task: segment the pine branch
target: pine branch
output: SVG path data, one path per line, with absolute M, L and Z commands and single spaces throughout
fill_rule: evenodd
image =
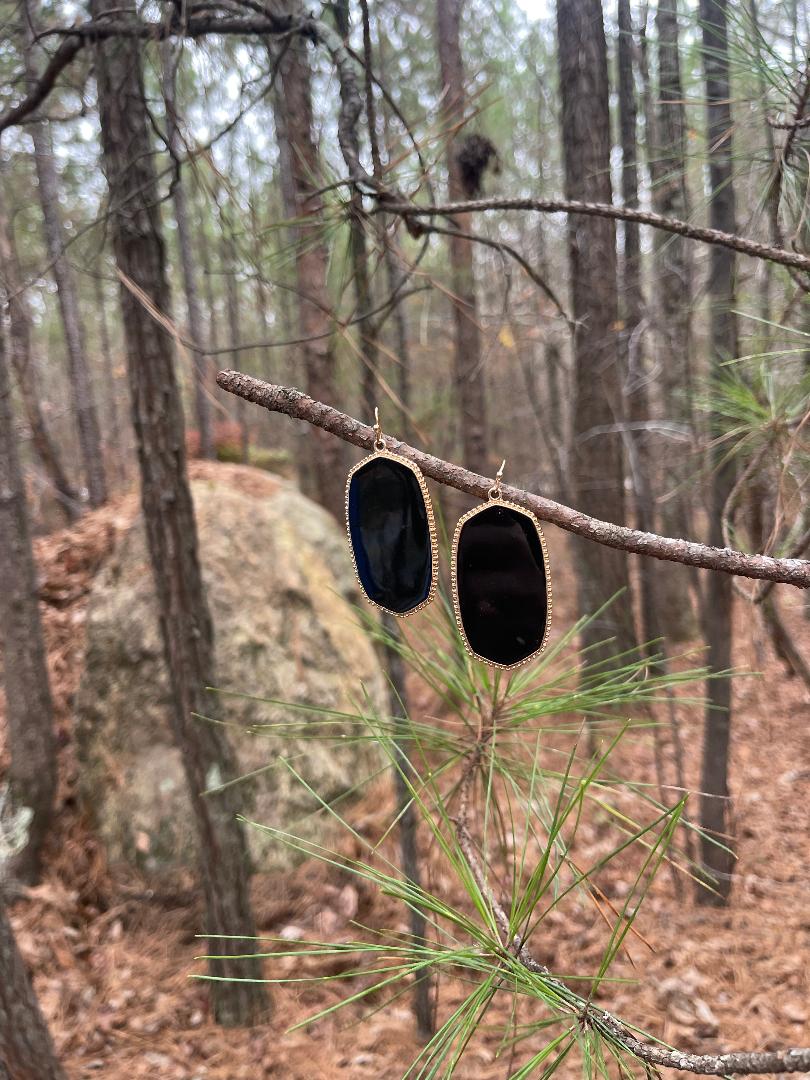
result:
M 545 497 L 504 484 L 504 497 L 531 511 L 541 520 L 597 543 L 633 553 L 744 577 L 789 584 L 802 589 L 810 588 L 810 561 L 747 554 L 728 548 L 717 548 L 684 539 L 669 538 L 600 520 Z M 221 371 L 217 377 L 217 384 L 228 392 L 267 409 L 316 426 L 352 444 L 371 451 L 375 442 L 372 428 L 326 404 L 313 399 L 297 389 L 268 383 L 236 371 Z M 417 464 L 425 476 L 476 497 L 485 499 L 493 480 L 421 451 L 386 435 L 387 447 Z
M 612 1014 L 588 1002 L 577 1008 L 579 1024 L 597 1032 L 608 1041 L 655 1069 L 669 1068 L 694 1074 L 716 1076 L 796 1073 L 810 1071 L 810 1048 L 793 1048 L 777 1051 L 739 1051 L 720 1054 L 689 1054 L 641 1039 Z M 504 954 L 512 956 L 528 971 L 559 991 L 561 1000 L 570 999 L 565 984 L 552 974 L 546 966 L 535 959 L 520 934 L 513 934 L 506 908 L 495 895 L 489 884 L 470 829 L 470 808 L 474 779 L 481 762 L 483 747 L 492 735 L 494 716 L 484 724 L 482 733 L 468 757 L 459 786 L 459 810 L 454 822 L 458 844 L 481 894 L 489 905 L 501 937 Z

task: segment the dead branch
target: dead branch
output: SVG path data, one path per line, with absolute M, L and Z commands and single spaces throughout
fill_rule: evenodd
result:
M 503 241 L 495 240 L 480 234 L 464 231 L 455 227 L 449 228 L 433 224 L 422 227 L 424 232 L 453 237 L 457 237 L 486 246 L 510 257 L 522 268 L 527 275 L 541 290 L 552 303 L 573 334 L 574 323 L 553 290 L 545 280 L 513 246 Z
M 597 543 L 633 553 L 739 576 L 790 584 L 801 589 L 810 588 L 810 561 L 743 553 L 729 548 L 715 548 L 689 540 L 665 537 L 600 520 L 550 499 L 510 486 L 504 486 L 504 497 L 534 513 L 540 519 Z M 352 444 L 370 451 L 374 443 L 374 433 L 371 427 L 293 388 L 270 384 L 236 371 L 221 371 L 217 377 L 217 384 L 227 391 L 267 409 L 310 423 Z M 417 464 L 426 477 L 484 500 L 493 480 L 459 466 L 421 451 L 388 436 L 388 447 Z
M 490 210 L 511 210 L 577 214 L 634 222 L 708 244 L 725 247 L 743 254 L 810 273 L 810 256 L 716 229 L 695 226 L 687 222 L 631 207 L 583 202 L 574 200 L 554 199 L 488 197 L 464 202 L 422 205 L 386 201 L 378 210 L 409 217 L 441 215 L 454 216 Z
M 15 106 L 9 109 L 0 119 L 0 133 L 8 128 L 22 123 L 49 95 L 62 71 L 69 65 L 86 43 L 81 37 L 68 36 L 61 43 L 28 95 Z

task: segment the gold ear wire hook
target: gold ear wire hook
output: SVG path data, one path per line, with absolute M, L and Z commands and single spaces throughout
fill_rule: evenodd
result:
M 376 406 L 374 411 L 375 417 L 373 428 L 375 438 L 374 443 L 374 449 L 380 451 L 384 449 L 384 442 L 382 430 L 379 418 L 379 410 Z
M 501 498 L 501 482 L 505 468 L 506 460 L 504 458 L 496 474 L 494 485 L 488 491 L 489 498 L 496 499 Z

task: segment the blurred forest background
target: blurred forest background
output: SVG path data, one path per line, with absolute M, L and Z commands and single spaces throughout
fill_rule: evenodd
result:
M 441 727 L 464 694 L 419 665 L 419 652 L 472 680 L 470 662 L 446 640 L 442 613 L 421 613 L 399 634 L 356 619 L 358 597 L 343 527 L 345 477 L 358 453 L 321 429 L 266 412 L 215 385 L 223 367 L 294 388 L 369 424 L 378 405 L 385 433 L 489 478 L 505 456 L 508 483 L 600 520 L 733 552 L 662 561 L 550 527 L 556 658 L 574 688 L 555 700 L 566 752 L 584 716 L 610 711 L 639 725 L 618 751 L 618 773 L 668 801 L 692 791 L 677 859 L 651 885 L 642 927 L 616 962 L 628 983 L 598 990 L 604 1005 L 691 1052 L 810 1043 L 806 900 L 810 782 L 810 608 L 807 585 L 810 368 L 810 7 L 802 0 L 616 0 L 342 0 L 315 6 L 246 0 L 121 4 L 113 0 L 2 0 L 0 54 L 0 633 L 5 694 L 0 710 L 0 1067 L 19 1080 L 63 1076 L 399 1076 L 460 992 L 444 975 L 410 1015 L 407 995 L 357 1027 L 362 1003 L 284 1038 L 282 1030 L 333 1002 L 341 959 L 280 960 L 316 980 L 306 987 L 187 980 L 192 958 L 209 948 L 221 955 L 207 970 L 229 978 L 277 977 L 256 957 L 230 961 L 228 942 L 195 942 L 195 932 L 347 941 L 356 926 L 425 932 L 342 866 L 299 857 L 235 817 L 323 837 L 312 795 L 353 805 L 353 827 L 403 859 L 405 872 L 454 895 L 429 830 L 402 812 L 403 786 L 368 761 L 363 739 L 318 743 L 298 723 L 301 707 L 318 716 L 406 712 Z M 616 847 L 608 871 L 586 883 L 569 919 L 551 912 L 545 964 L 600 963 L 605 915 L 620 909 L 632 876 Z M 483 1034 L 459 1076 L 523 1075 L 498 1035 Z M 597 800 L 582 825 L 585 847 L 597 862 L 610 849 L 607 809 Z M 470 497 L 433 484 L 433 499 L 449 534 Z M 734 551 L 794 560 L 751 573 Z M 598 723 L 576 749 L 577 761 L 601 751 Z M 632 707 L 625 684 L 648 681 L 654 692 Z M 289 725 L 285 745 L 254 737 Z

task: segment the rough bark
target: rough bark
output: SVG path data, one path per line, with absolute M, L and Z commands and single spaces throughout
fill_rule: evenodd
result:
M 332 314 L 327 284 L 328 252 L 319 231 L 322 200 L 316 193 L 322 173 L 313 134 L 311 75 L 305 42 L 296 37 L 289 44 L 280 62 L 281 90 L 275 97 L 275 115 L 285 213 L 290 221 L 294 221 L 296 276 L 300 337 L 306 339 L 299 349 L 308 390 L 314 396 L 334 399 L 336 392 L 334 348 L 332 338 Z M 316 439 L 313 485 L 317 500 L 340 520 L 344 511 L 345 467 L 340 447 L 324 435 Z
M 215 684 L 213 629 L 201 573 L 196 527 L 186 467 L 183 418 L 171 338 L 128 287 L 122 284 L 121 301 L 131 399 L 141 481 L 141 498 L 152 572 L 159 601 L 159 618 L 171 689 L 173 733 L 183 759 L 198 837 L 200 875 L 206 903 L 206 931 L 216 935 L 240 935 L 239 952 L 251 952 L 255 926 L 249 903 L 249 865 L 244 832 L 235 817 L 238 797 L 232 789 L 205 797 L 203 792 L 235 777 L 235 761 L 220 726 L 195 720 L 193 713 L 211 714 L 204 687 Z M 96 69 L 104 167 L 108 182 L 113 248 L 119 271 L 159 309 L 166 312 L 170 299 L 159 211 L 159 201 L 145 100 L 140 45 L 134 38 L 123 38 L 96 45 Z M 257 1022 L 267 1008 L 265 989 L 258 982 L 212 982 L 213 1014 L 225 1026 Z M 235 962 L 222 958 L 211 962 L 211 974 L 229 979 L 260 979 L 261 963 L 253 957 Z M 209 945 L 214 954 L 233 952 L 233 944 L 213 938 Z M 93 0 L 94 17 L 114 8 L 115 0 Z
M 204 336 L 185 182 L 179 164 L 183 151 L 183 144 L 178 124 L 176 104 L 176 74 L 182 43 L 167 42 L 162 46 L 163 66 L 163 91 L 166 113 L 167 137 L 170 151 L 177 163 L 177 172 L 172 182 L 173 207 L 177 230 L 177 238 L 190 340 L 201 342 Z M 205 354 L 195 350 L 192 354 L 195 416 L 199 435 L 199 456 L 204 459 L 214 459 L 214 453 L 211 412 L 207 394 L 206 379 L 207 358 Z
M 621 436 L 615 427 L 622 422 L 618 297 L 615 228 L 612 221 L 596 218 L 579 220 L 569 217 L 568 240 L 572 314 L 576 324 L 573 337 L 572 494 L 578 508 L 619 523 L 625 518 Z M 612 196 L 610 177 L 610 130 L 606 46 L 600 0 L 557 0 L 558 53 L 562 107 L 562 131 L 566 199 L 611 203 Z M 613 638 L 609 650 L 618 653 L 633 647 L 635 641 L 627 562 L 623 554 L 587 545 L 578 547 L 580 612 L 592 614 L 623 589 L 625 593 L 589 624 L 582 637 L 585 647 Z
M 5 1080 L 64 1080 L 65 1074 L 57 1060 L 50 1033 L 37 1001 L 28 973 L 18 950 L 2 893 L 0 889 L 0 1076 Z
M 728 765 L 730 745 L 732 684 L 730 678 L 708 679 L 701 781 L 701 824 L 707 835 L 701 838 L 701 856 L 704 876 L 714 891 L 698 887 L 698 902 L 722 904 L 730 896 L 734 856 L 726 849 L 734 844 L 729 834 L 731 817 L 728 811 Z M 733 231 L 736 226 L 735 191 L 733 181 L 732 134 L 726 0 L 701 0 L 700 9 L 707 108 L 707 136 L 711 193 L 708 211 L 711 227 Z M 737 329 L 735 313 L 735 257 L 728 249 L 712 248 L 709 279 L 711 365 L 714 372 L 737 355 Z M 730 578 L 712 574 L 707 585 L 703 621 L 708 650 L 707 665 L 711 672 L 727 671 L 731 664 L 733 595 Z M 720 545 L 723 541 L 723 512 L 734 483 L 734 463 L 723 461 L 724 448 L 713 450 L 709 542 Z
M 56 285 L 65 341 L 71 396 L 85 481 L 90 505 L 96 507 L 106 502 L 107 492 L 101 434 L 88 360 L 74 272 L 64 252 L 66 238 L 60 210 L 59 179 L 57 172 L 48 121 L 38 121 L 29 126 L 34 148 L 34 159 L 38 182 L 38 197 L 42 213 L 45 241 Z M 38 76 L 36 68 L 33 44 L 35 20 L 35 0 L 29 0 L 24 11 L 24 56 L 29 89 L 36 85 Z
M 476 471 L 486 471 L 488 462 L 486 420 L 486 392 L 474 274 L 473 245 L 468 239 L 450 236 L 449 249 L 452 275 L 451 282 L 455 337 L 454 346 L 454 381 L 459 411 L 463 456 L 470 468 Z M 457 153 L 458 145 L 454 135 L 466 116 L 466 98 L 464 70 L 460 44 L 460 23 L 462 0 L 437 0 L 437 40 L 442 87 L 440 113 L 447 143 L 448 196 L 451 202 L 465 198 L 470 192 L 465 191 Z M 471 215 L 461 214 L 454 221 L 459 230 L 466 233 L 471 231 Z
M 32 549 L 24 483 L 18 451 L 12 406 L 10 377 L 4 341 L 0 334 L 0 552 L 0 626 L 2 641 L 8 742 L 10 761 L 7 775 L 9 819 L 0 828 L 20 835 L 20 846 L 12 858 L 10 867 L 0 866 L 0 879 L 5 871 L 29 885 L 39 881 L 42 849 L 52 821 L 57 772 L 52 703 L 39 609 L 37 579 Z
M 55 497 L 68 522 L 74 522 L 82 511 L 78 493 L 68 479 L 62 463 L 61 454 L 50 432 L 42 409 L 33 356 L 31 318 L 21 280 L 10 222 L 5 207 L 2 190 L 0 189 L 0 280 L 8 313 L 10 360 L 31 434 L 32 444 L 51 485 Z
M 690 248 L 686 239 L 656 231 L 654 238 L 654 291 L 661 395 L 666 418 L 692 429 L 691 316 L 692 293 Z M 660 0 L 656 12 L 658 68 L 658 93 L 655 131 L 656 143 L 651 152 L 652 199 L 655 212 L 688 220 L 689 206 L 686 182 L 686 123 L 680 66 L 677 0 Z M 693 532 L 688 484 L 690 465 L 689 455 L 673 454 L 669 443 L 662 447 L 662 473 L 672 494 L 659 505 L 662 531 L 674 535 L 689 535 Z M 688 596 L 693 580 L 688 570 L 673 566 L 662 573 L 657 586 L 669 637 L 676 642 L 688 639 L 694 633 L 694 619 Z

